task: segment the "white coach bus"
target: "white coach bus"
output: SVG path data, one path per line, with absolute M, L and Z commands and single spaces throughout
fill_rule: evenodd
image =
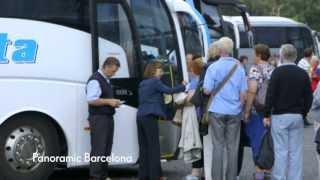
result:
M 189 52 L 188 48 L 184 48 L 184 43 L 197 44 L 204 47 L 189 51 L 194 53 L 198 52 L 205 57 L 206 51 L 207 39 L 200 22 L 184 2 L 157 0 L 33 0 L 26 1 L 9 0 L 1 0 L 0 13 L 0 144 L 0 179 L 29 180 L 46 179 L 52 172 L 55 167 L 73 167 L 86 166 L 89 162 L 84 160 L 83 156 L 90 151 L 87 104 L 85 96 L 85 86 L 88 78 L 102 63 L 109 55 L 120 59 L 121 67 L 112 81 L 116 97 L 126 101 L 126 104 L 120 107 L 115 115 L 115 132 L 112 153 L 114 157 L 129 157 L 130 162 L 115 162 L 111 164 L 133 164 L 137 162 L 139 153 L 136 123 L 136 114 L 138 102 L 138 85 L 142 77 L 144 66 L 149 62 L 155 59 L 161 59 L 165 65 L 167 73 L 163 80 L 170 85 L 174 85 L 188 79 L 185 54 Z M 167 159 L 175 157 L 180 133 L 180 129 L 167 121 L 160 121 L 160 137 L 162 157 Z M 77 159 L 66 163 L 42 163 L 33 159 L 34 152 L 41 156 L 64 157 L 68 156 Z M 192 23 L 188 25 L 182 22 L 178 12 L 187 16 Z M 181 32 L 191 26 L 192 34 Z M 175 3 L 184 3 L 182 8 Z
M 282 44 L 289 43 L 293 44 L 298 50 L 298 61 L 303 57 L 303 53 L 305 48 L 313 48 L 316 55 L 320 55 L 319 54 L 315 37 L 313 34 L 311 29 L 306 25 L 288 18 L 281 17 L 267 16 L 250 16 L 249 20 L 250 20 L 252 27 L 253 35 L 255 44 L 260 43 L 267 44 L 271 49 L 272 54 L 272 58 L 278 59 L 279 55 L 278 56 L 279 50 Z M 253 52 L 251 48 L 249 48 L 249 44 L 244 30 L 242 18 L 237 16 L 232 17 L 223 17 L 230 25 L 230 29 L 234 31 L 233 32 L 236 39 L 236 48 L 239 49 L 239 56 L 244 55 L 248 56 L 251 64 L 252 62 Z

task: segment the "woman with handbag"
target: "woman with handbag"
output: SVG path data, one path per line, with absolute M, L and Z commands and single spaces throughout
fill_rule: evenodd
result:
M 255 180 L 263 180 L 268 170 L 261 169 L 257 164 L 256 160 L 259 152 L 259 150 L 263 135 L 266 130 L 263 124 L 263 102 L 258 103 L 259 99 L 265 99 L 263 92 L 266 92 L 266 87 L 264 85 L 268 83 L 267 81 L 270 79 L 272 71 L 274 70 L 274 67 L 268 63 L 270 56 L 270 50 L 268 46 L 263 44 L 259 44 L 255 46 L 254 53 L 254 64 L 251 68 L 248 75 L 248 91 L 246 104 L 244 114 L 244 120 L 246 124 L 245 130 L 247 135 L 249 138 L 253 154 L 253 158 L 256 166 Z
M 195 92 L 196 89 L 198 85 L 200 76 L 202 73 L 204 65 L 205 65 L 203 61 L 201 56 L 194 56 L 194 57 L 191 62 L 190 60 L 189 66 L 190 68 L 190 74 L 191 72 L 193 78 L 191 79 L 189 84 L 187 86 L 187 94 L 188 92 L 187 103 L 191 104 L 190 103 L 190 101 Z M 203 161 L 203 148 L 201 151 L 201 159 L 192 163 L 192 171 L 190 175 L 186 176 L 186 180 L 199 180 L 201 179 L 202 171 L 201 173 L 204 164 Z M 199 107 L 196 106 L 198 121 L 200 118 L 200 112 L 201 114 Z M 203 140 L 203 136 L 200 136 L 201 142 L 202 144 Z
M 220 52 L 218 48 L 219 41 L 214 41 L 210 46 L 208 52 L 208 58 L 207 62 L 203 67 L 194 93 L 190 100 L 191 103 L 198 107 L 199 121 L 199 129 L 201 137 L 207 136 L 205 140 L 203 142 L 203 149 L 204 153 L 211 154 L 212 150 L 212 147 L 211 140 L 208 134 L 208 124 L 201 121 L 202 118 L 206 109 L 209 96 L 205 95 L 203 91 L 203 83 L 206 73 L 207 70 L 211 64 L 217 61 L 220 57 Z M 211 159 L 212 155 L 208 155 L 206 159 L 203 159 L 202 163 L 204 167 L 203 168 L 205 172 L 205 178 L 209 180 L 211 179 L 211 166 L 212 168 L 211 162 L 212 164 Z M 196 175 L 198 173 L 194 172 L 193 171 L 192 175 Z M 195 168 L 200 166 L 194 165 L 194 169 Z
M 185 84 L 183 81 L 183 85 L 179 85 L 173 88 L 169 87 L 162 83 L 161 78 L 163 74 L 163 67 L 160 61 L 153 61 L 147 65 L 144 74 L 145 80 L 142 81 L 139 86 L 139 105 L 138 109 L 137 116 L 138 138 L 140 151 L 139 152 L 139 180 L 159 180 L 166 179 L 162 175 L 161 165 L 160 160 L 160 147 L 159 136 L 158 119 L 161 117 L 166 118 L 165 106 L 163 93 L 172 94 L 181 92 L 185 91 Z

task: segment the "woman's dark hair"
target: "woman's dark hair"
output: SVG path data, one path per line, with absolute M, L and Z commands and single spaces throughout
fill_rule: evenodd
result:
M 313 49 L 311 48 L 306 48 L 304 51 L 304 57 L 308 58 L 312 56 L 313 54 Z
M 243 55 L 239 57 L 239 60 L 242 64 L 246 58 L 248 61 L 248 57 L 244 55 Z
M 259 54 L 261 56 L 261 60 L 266 61 L 268 61 L 271 55 L 270 50 L 268 46 L 264 44 L 257 44 L 254 49 L 255 49 L 255 53 L 258 57 Z
M 150 78 L 154 77 L 157 69 L 162 69 L 163 67 L 162 63 L 158 61 L 155 61 L 148 63 L 145 69 L 144 74 L 144 78 Z

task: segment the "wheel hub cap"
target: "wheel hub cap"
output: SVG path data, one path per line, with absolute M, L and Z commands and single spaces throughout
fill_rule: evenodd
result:
M 37 168 L 40 164 L 37 159 L 33 159 L 33 155 L 35 152 L 39 156 L 45 156 L 45 142 L 43 137 L 40 132 L 35 129 L 31 127 L 21 127 L 14 130 L 9 136 L 6 141 L 5 146 L 5 156 L 7 161 L 14 170 L 21 172 L 29 172 Z

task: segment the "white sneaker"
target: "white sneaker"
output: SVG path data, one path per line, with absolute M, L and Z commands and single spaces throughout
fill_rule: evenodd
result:
M 108 177 L 104 180 L 112 180 L 112 179 Z

